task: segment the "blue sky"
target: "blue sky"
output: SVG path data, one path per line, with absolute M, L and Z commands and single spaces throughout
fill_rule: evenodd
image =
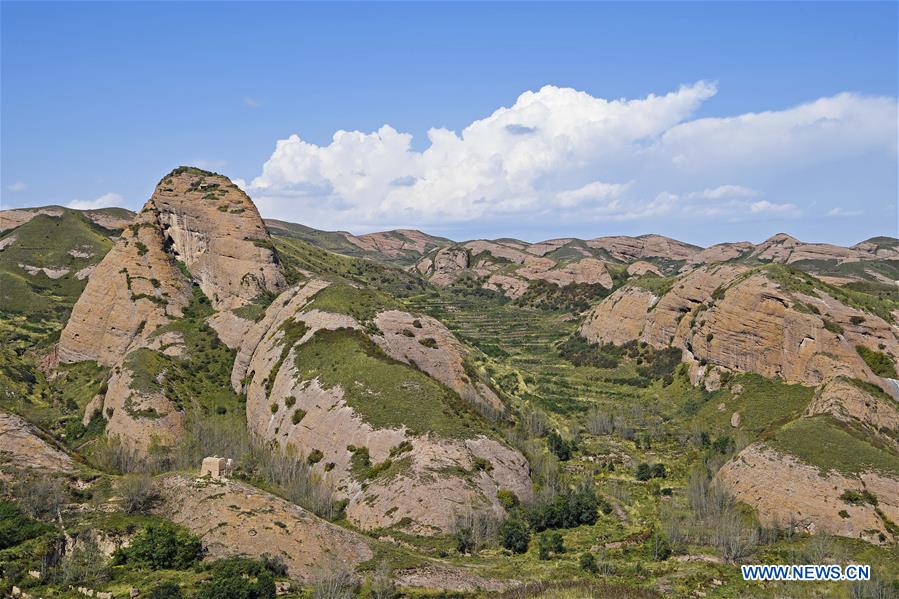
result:
M 897 3 L 397 3 L 2 3 L 1 207 L 50 204 L 141 206 L 163 174 L 180 164 L 197 164 L 240 180 L 265 215 L 355 233 L 407 225 L 456 238 L 511 236 L 528 239 L 656 232 L 703 244 L 740 239 L 758 241 L 781 230 L 811 241 L 852 243 L 876 234 L 897 235 Z

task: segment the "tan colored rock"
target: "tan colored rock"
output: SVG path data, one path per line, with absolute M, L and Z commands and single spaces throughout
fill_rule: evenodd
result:
M 788 264 L 802 260 L 836 260 L 841 263 L 846 262 L 855 262 L 867 257 L 861 252 L 853 248 L 846 248 L 829 244 L 807 243 L 802 242 L 786 234 L 781 233 L 770 238 L 756 247 L 752 254 L 754 258 Z
M 503 511 L 495 496 L 499 488 L 508 488 L 524 499 L 532 495 L 526 459 L 519 453 L 489 438 L 444 439 L 432 434 L 412 434 L 403 428 L 378 430 L 365 421 L 343 400 L 343 388 L 323 389 L 317 379 L 301 380 L 295 366 L 295 349 L 291 347 L 283 357 L 281 326 L 289 319 L 302 321 L 308 329 L 298 344 L 306 343 L 318 329 L 361 328 L 350 316 L 305 309 L 309 301 L 326 283 L 314 281 L 287 290 L 272 303 L 263 319 L 252 328 L 238 354 L 231 383 L 246 390 L 248 424 L 252 433 L 308 456 L 314 450 L 322 452 L 322 459 L 315 467 L 340 495 L 348 499 L 347 516 L 353 523 L 365 529 L 390 527 L 409 517 L 412 523 L 406 528 L 424 535 L 451 529 L 460 510 L 473 506 L 501 515 Z M 469 379 L 464 373 L 462 347 L 440 323 L 426 317 L 416 317 L 397 310 L 376 315 L 375 324 L 383 332 L 372 339 L 395 359 L 415 364 L 464 395 L 472 395 L 485 402 L 498 401 L 490 390 Z M 404 441 L 412 444 L 412 449 L 395 458 L 408 460 L 408 465 L 392 477 L 378 477 L 361 483 L 352 475 L 350 446 L 367 447 L 372 464 L 383 462 Z M 476 470 L 475 458 L 488 459 L 491 469 Z M 420 343 L 418 339 L 435 339 L 437 350 Z M 300 409 L 305 413 L 299 423 L 293 423 L 293 412 Z M 365 385 L 365 372 L 360 372 L 357 384 Z M 291 396 L 295 405 L 287 409 L 286 398 Z M 271 370 L 280 361 L 276 376 Z M 408 329 L 412 336 L 402 334 Z
M 712 365 L 739 372 L 754 372 L 769 377 L 780 377 L 787 381 L 817 385 L 832 377 L 844 375 L 872 382 L 894 394 L 895 388 L 873 374 L 858 355 L 855 345 L 863 345 L 899 357 L 899 329 L 876 316 L 845 306 L 821 290 L 813 297 L 784 289 L 762 269 L 749 274 L 747 266 L 727 264 L 700 267 L 681 276 L 664 296 L 656 301 L 652 293 L 633 285 L 618 290 L 591 310 L 580 331 L 589 341 L 621 344 L 630 340 L 643 340 L 658 348 L 672 346 L 684 349 L 685 358 L 693 362 L 691 371 L 694 382 L 702 378 L 698 362 L 703 359 Z M 841 326 L 844 332 L 839 335 L 824 328 L 824 318 Z
M 444 325 L 435 319 L 427 316 L 416 316 L 396 309 L 377 314 L 374 323 L 383 334 L 372 338 L 392 358 L 413 365 L 458 393 L 461 398 L 474 405 L 481 405 L 502 413 L 503 404 L 494 392 L 484 385 L 470 379 L 464 369 L 465 351 L 462 345 Z M 433 340 L 433 347 L 429 346 L 429 340 Z
M 164 248 L 165 241 L 152 213 L 144 212 L 138 216 L 132 227 L 125 229 L 121 237 L 92 273 L 84 290 L 74 307 L 59 342 L 59 358 L 63 364 L 92 359 L 106 366 L 119 362 L 129 349 L 143 345 L 154 330 L 180 316 L 191 297 L 190 285 Z
M 278 292 L 286 286 L 270 237 L 255 206 L 246 194 L 225 177 L 193 169 L 177 169 L 161 181 L 142 211 L 152 213 L 173 256 L 184 263 L 216 309 L 232 309 L 245 304 L 265 292 Z
M 114 368 L 108 382 L 108 389 L 104 397 L 102 412 L 107 421 L 106 436 L 113 438 L 118 438 L 125 446 L 144 454 L 153 445 L 172 446 L 183 432 L 184 414 L 176 409 L 175 405 L 160 391 L 138 389 L 132 388 L 132 374 L 126 363 Z
M 894 401 L 889 397 L 862 389 L 860 385 L 843 378 L 838 378 L 828 381 L 818 389 L 813 400 L 807 408 L 806 415 L 811 416 L 822 414 L 827 414 L 840 421 L 864 427 L 868 434 L 878 438 L 883 443 L 899 449 L 899 412 Z
M 0 411 L 0 479 L 9 476 L 14 476 L 10 469 L 30 469 L 39 472 L 72 472 L 77 467 L 68 455 L 52 446 L 42 439 L 37 429 L 31 424 L 19 416 Z
M 732 260 L 739 258 L 752 252 L 756 246 L 749 242 L 735 242 L 733 243 L 723 243 L 714 245 L 692 255 L 682 269 L 682 272 L 703 264 L 710 264 Z
M 617 259 L 627 262 L 654 257 L 665 258 L 671 260 L 687 260 L 702 249 L 696 246 L 658 235 L 645 235 L 637 237 L 617 236 L 595 238 L 585 242 L 591 248 L 604 250 Z
M 733 412 L 731 417 L 730 422 L 731 427 L 735 428 L 739 428 L 741 423 L 741 416 L 739 412 Z
M 200 481 L 181 476 L 169 476 L 160 480 L 159 489 L 163 500 L 158 509 L 159 513 L 186 527 L 200 537 L 207 552 L 207 559 L 244 555 L 258 558 L 265 554 L 282 558 L 292 579 L 308 583 L 323 571 L 336 566 L 352 571 L 361 563 L 372 558 L 374 554 L 364 537 L 323 520 L 295 505 L 259 489 L 234 480 L 220 481 Z
M 426 234 L 420 231 L 412 229 L 398 229 L 389 231 L 373 233 L 356 236 L 346 233 L 345 237 L 349 242 L 366 251 L 379 253 L 392 258 L 397 258 L 409 253 L 424 254 L 434 248 L 449 243 L 444 240 Z
M 648 273 L 657 276 L 662 276 L 662 274 L 654 264 L 644 261 L 638 261 L 629 265 L 626 272 L 630 277 L 639 277 Z
M 39 214 L 45 214 L 51 216 L 61 216 L 64 212 L 62 208 L 58 206 L 47 206 L 49 207 L 38 208 L 20 209 L 4 210 L 0 211 L 0 233 L 7 230 L 15 228 L 28 222 Z
M 826 532 L 842 536 L 864 539 L 875 544 L 881 543 L 879 536 L 882 532 L 890 538 L 883 522 L 870 504 L 852 505 L 838 498 L 844 491 L 867 489 L 878 497 L 878 506 L 889 519 L 895 522 L 899 516 L 899 480 L 879 473 L 867 472 L 857 476 L 850 476 L 833 471 L 825 473 L 793 456 L 780 453 L 760 442 L 743 449 L 734 459 L 723 466 L 717 475 L 717 479 L 726 485 L 738 499 L 755 509 L 764 525 L 793 526 L 801 531 L 814 532 Z M 844 509 L 850 517 L 844 518 L 838 514 Z
M 17 236 L 14 234 L 0 240 L 0 251 L 1 251 L 14 244 L 17 240 Z

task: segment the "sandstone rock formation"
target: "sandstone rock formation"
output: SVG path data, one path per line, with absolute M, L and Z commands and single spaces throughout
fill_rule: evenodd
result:
M 286 285 L 271 241 L 255 206 L 245 193 L 225 177 L 194 169 L 181 167 L 163 179 L 141 213 L 151 213 L 161 229 L 166 248 L 174 258 L 183 262 L 215 308 L 220 310 L 238 308 L 263 293 L 279 291 Z
M 734 371 L 755 372 L 768 377 L 780 377 L 787 381 L 817 385 L 834 376 L 844 375 L 876 383 L 892 393 L 892 387 L 870 370 L 856 351 L 856 346 L 861 345 L 884 352 L 895 360 L 899 353 L 899 329 L 875 315 L 844 305 L 821 288 L 809 294 L 790 288 L 779 282 L 764 268 L 752 270 L 738 263 L 700 267 L 682 276 L 660 297 L 635 285 L 622 287 L 591 310 L 580 331 L 589 341 L 621 344 L 632 339 L 645 341 L 658 348 L 673 346 L 683 348 L 686 360 L 720 366 Z
M 19 416 L 0 411 L 0 480 L 11 475 L 10 469 L 29 469 L 38 472 L 71 472 L 75 470 L 75 465 L 69 456 L 51 445 L 41 437 L 35 427 Z
M 826 414 L 839 421 L 862 428 L 867 434 L 885 444 L 899 451 L 899 410 L 895 401 L 878 389 L 866 388 L 857 381 L 839 377 L 827 382 L 819 388 L 813 400 L 806 410 L 806 416 Z
M 808 532 L 826 532 L 842 536 L 861 538 L 876 544 L 882 543 L 881 534 L 888 540 L 892 537 L 883 518 L 877 512 L 878 508 L 892 523 L 899 519 L 899 480 L 880 473 L 866 472 L 859 475 L 848 475 L 835 471 L 823 472 L 791 455 L 782 453 L 760 442 L 747 447 L 719 471 L 717 479 L 727 486 L 738 499 L 756 510 L 763 524 L 794 528 Z M 875 495 L 878 501 L 877 507 L 865 502 L 854 504 L 839 498 L 847 490 L 867 490 Z
M 658 235 L 644 235 L 637 237 L 616 236 L 595 238 L 587 241 L 587 245 L 592 248 L 605 250 L 613 257 L 624 262 L 629 262 L 649 258 L 663 258 L 676 261 L 688 259 L 702 249 L 696 246 Z
M 186 527 L 201 538 L 209 559 L 241 555 L 258 558 L 265 554 L 282 558 L 291 579 L 306 582 L 331 570 L 342 569 L 352 572 L 359 564 L 372 558 L 374 554 L 365 538 L 321 519 L 298 506 L 256 488 L 234 480 L 220 481 L 197 480 L 181 476 L 169 476 L 160 480 L 159 490 L 163 500 L 158 509 L 159 513 Z
M 294 446 L 302 455 L 319 454 L 315 468 L 348 500 L 347 517 L 362 529 L 385 528 L 402 523 L 406 529 L 424 534 L 450 530 L 458 514 L 467 509 L 484 509 L 503 513 L 495 494 L 502 487 L 525 499 L 532 495 L 526 460 L 520 453 L 481 433 L 462 438 L 446 438 L 428 431 L 411 431 L 404 427 L 375 427 L 346 403 L 344 386 L 324 387 L 320 379 L 299 376 L 296 352 L 322 330 L 363 330 L 363 326 L 352 317 L 308 308 L 309 301 L 328 284 L 316 279 L 286 291 L 271 304 L 264 317 L 246 335 L 235 362 L 231 384 L 246 391 L 249 428 L 262 438 L 276 441 L 283 447 Z M 494 392 L 465 373 L 461 344 L 438 321 L 389 309 L 376 315 L 373 323 L 380 333 L 372 333 L 370 338 L 392 358 L 418 367 L 460 394 L 465 399 L 490 407 L 501 405 Z M 354 451 L 364 447 L 371 464 L 383 464 L 389 459 L 397 465 L 383 476 L 360 477 L 354 466 Z M 369 372 L 359 371 L 354 381 L 345 382 L 365 392 Z M 423 394 L 421 402 L 441 402 L 445 400 Z M 412 379 L 395 384 L 418 386 Z M 289 339 L 289 330 L 299 330 Z M 380 401 L 374 393 L 370 401 Z

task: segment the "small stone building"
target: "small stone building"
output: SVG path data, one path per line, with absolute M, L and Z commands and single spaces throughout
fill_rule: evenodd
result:
M 219 480 L 225 478 L 230 475 L 233 469 L 233 460 L 215 456 L 211 456 L 203 459 L 201 467 L 200 476 L 203 477 L 209 476 L 210 478 Z

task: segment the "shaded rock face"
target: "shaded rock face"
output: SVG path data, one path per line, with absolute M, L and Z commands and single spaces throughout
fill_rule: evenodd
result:
M 0 480 L 11 474 L 10 469 L 29 469 L 41 472 L 71 472 L 75 470 L 75 465 L 69 456 L 49 444 L 40 437 L 35 427 L 20 417 L 0 411 Z
M 874 390 L 866 390 L 855 382 L 842 378 L 834 378 L 823 385 L 818 390 L 813 400 L 807 409 L 806 416 L 825 414 L 832 416 L 836 420 L 861 427 L 870 435 L 884 444 L 899 450 L 899 411 L 895 402 L 889 397 Z
M 884 521 L 869 503 L 854 505 L 839 499 L 845 490 L 868 490 L 878 498 L 878 507 L 887 518 L 895 522 L 899 514 L 899 480 L 879 473 L 866 472 L 856 476 L 843 474 L 835 471 L 823 472 L 791 455 L 783 454 L 760 442 L 747 447 L 734 459 L 723 466 L 717 475 L 717 479 L 733 492 L 736 498 L 755 509 L 764 525 L 776 525 L 811 532 L 826 532 L 837 535 L 863 539 L 876 544 L 882 543 L 881 534 L 887 539 L 892 538 Z
M 233 309 L 242 306 L 265 292 L 278 292 L 286 286 L 271 240 L 255 206 L 247 195 L 225 177 L 191 169 L 177 169 L 160 183 L 142 211 L 154 213 L 163 235 L 165 246 L 174 257 L 183 262 L 217 310 Z
M 751 255 L 757 259 L 789 264 L 803 260 L 836 260 L 840 262 L 857 262 L 862 260 L 881 259 L 894 259 L 899 258 L 899 252 L 894 248 L 877 247 L 873 244 L 862 243 L 850 248 L 820 243 L 806 243 L 798 240 L 781 232 L 755 247 Z
M 416 269 L 434 284 L 440 286 L 450 285 L 469 273 L 480 279 L 484 288 L 500 292 L 514 299 L 523 295 L 528 288 L 530 281 L 541 280 L 560 286 L 576 283 L 598 284 L 611 289 L 613 282 L 605 263 L 585 251 L 575 260 L 563 262 L 546 256 L 573 240 L 560 239 L 534 244 L 508 240 L 496 241 L 478 240 L 444 248 L 418 262 Z
M 855 350 L 858 345 L 880 350 L 893 357 L 899 356 L 899 329 L 880 318 L 844 305 L 822 291 L 817 291 L 814 297 L 785 289 L 762 270 L 750 273 L 747 266 L 727 264 L 696 269 L 678 279 L 669 291 L 659 298 L 649 291 L 632 285 L 619 289 L 591 310 L 580 332 L 592 342 L 621 344 L 630 340 L 642 340 L 658 348 L 673 346 L 683 348 L 686 360 L 703 361 L 735 371 L 753 372 L 769 377 L 780 377 L 787 381 L 818 385 L 832 377 L 844 375 L 872 382 L 891 392 L 890 387 L 870 370 Z M 842 332 L 836 333 L 833 325 L 825 322 L 836 323 Z
M 613 257 L 625 262 L 655 257 L 673 260 L 687 260 L 702 249 L 696 246 L 658 235 L 646 235 L 637 237 L 616 236 L 595 238 L 586 242 L 589 247 L 607 251 Z
M 317 378 L 305 381 L 297 372 L 295 351 L 320 330 L 363 329 L 352 317 L 305 307 L 327 283 L 314 280 L 286 291 L 272 303 L 263 319 L 246 334 L 232 373 L 232 385 L 246 391 L 248 428 L 261 438 L 278 442 L 283 447 L 292 446 L 305 456 L 317 450 L 323 457 L 314 467 L 339 494 L 348 499 L 347 516 L 356 525 L 365 529 L 388 527 L 406 521 L 405 528 L 425 535 L 452 529 L 457 516 L 468 509 L 487 510 L 499 515 L 504 512 L 495 495 L 500 488 L 508 488 L 524 500 L 532 496 L 528 465 L 523 455 L 486 436 L 447 439 L 433 433 L 413 434 L 404 428 L 375 428 L 344 401 L 344 390 L 339 386 L 324 389 Z M 462 346 L 439 321 L 394 310 L 379 313 L 373 321 L 383 334 L 370 336 L 391 358 L 415 365 L 460 394 L 489 406 L 500 403 L 491 390 L 467 377 L 463 364 Z M 389 475 L 359 480 L 353 472 L 351 447 L 368 449 L 371 464 L 381 463 L 390 458 L 404 465 Z M 303 323 L 302 335 L 292 347 L 283 345 L 285 334 L 284 323 Z M 367 372 L 360 372 L 353 384 L 365 386 Z M 301 410 L 302 417 L 294 422 L 296 411 Z M 442 401 L 424 396 L 420 401 Z M 418 342 L 433 338 L 436 348 L 429 342 Z
M 259 558 L 266 554 L 282 559 L 292 580 L 308 582 L 323 574 L 342 569 L 353 571 L 359 564 L 372 558 L 374 554 L 364 537 L 323 520 L 292 503 L 243 483 L 231 480 L 221 481 L 195 480 L 180 475 L 161 479 L 158 485 L 163 504 L 158 508 L 161 514 L 184 526 L 200 537 L 209 559 L 243 555 Z
M 144 344 L 153 330 L 181 316 L 191 297 L 190 284 L 178 268 L 172 256 L 166 252 L 161 228 L 151 212 L 142 212 L 124 232 L 111 250 L 94 269 L 83 292 L 76 303 L 59 341 L 59 360 L 64 363 L 93 360 L 107 366 L 115 364 L 132 348 Z

